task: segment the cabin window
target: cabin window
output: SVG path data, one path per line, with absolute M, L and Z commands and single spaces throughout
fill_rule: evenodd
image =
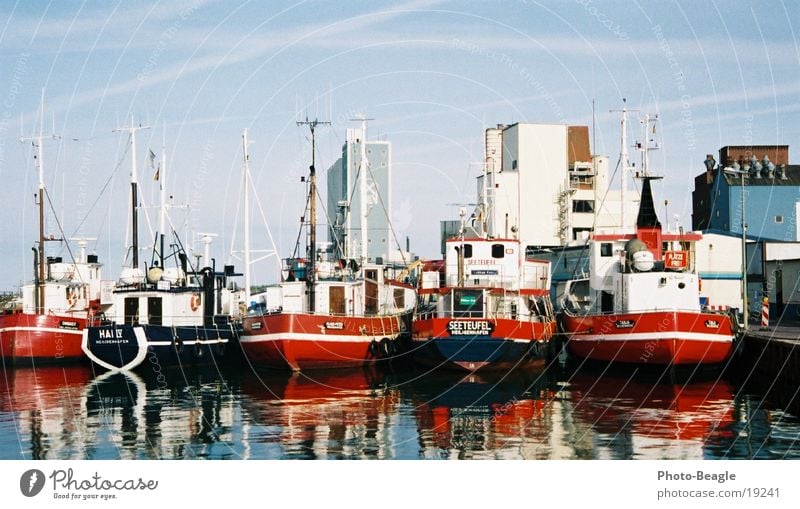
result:
M 396 288 L 393 291 L 394 303 L 395 309 L 405 309 L 405 290 L 401 288 Z
M 602 243 L 601 246 L 601 256 L 604 257 L 608 257 L 612 256 L 613 252 L 612 245 L 611 243 Z
M 576 213 L 594 213 L 594 200 L 574 200 L 572 203 L 572 211 Z
M 503 245 L 501 244 L 494 244 L 492 245 L 491 254 L 492 258 L 503 258 L 505 254 L 505 250 Z
M 536 246 L 526 246 L 525 249 L 525 257 L 526 261 L 532 261 L 536 259 L 536 256 L 537 250 Z
M 777 224 L 783 223 L 783 216 L 781 215 L 776 215 L 775 218 L 775 223 L 779 223 Z
M 472 245 L 470 244 L 464 244 L 463 247 L 463 256 L 466 260 L 466 258 L 471 258 L 472 256 Z
M 518 166 L 517 160 L 512 160 L 512 170 L 516 170 Z

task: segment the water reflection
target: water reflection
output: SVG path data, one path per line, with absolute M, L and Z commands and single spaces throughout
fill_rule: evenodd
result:
M 638 372 L 551 369 L 524 374 L 467 376 L 449 372 L 359 370 L 311 373 L 254 372 L 241 368 L 165 372 L 157 377 L 117 374 L 96 376 L 89 367 L 19 368 L 0 372 L 0 459 L 162 459 L 199 458 L 222 459 L 418 459 L 525 458 L 532 459 L 646 458 L 651 459 L 726 458 L 797 458 L 800 454 L 800 421 L 783 409 L 796 406 L 796 394 L 770 392 L 753 383 L 743 385 L 737 377 L 706 376 L 680 380 Z
M 552 405 L 556 395 L 554 380 L 546 370 L 529 374 L 481 375 L 464 376 L 457 373 L 420 373 L 399 377 L 398 384 L 404 394 L 417 423 L 419 457 L 447 459 L 548 457 L 548 448 L 546 443 L 552 417 Z
M 621 459 L 635 458 L 660 459 L 700 459 L 704 457 L 704 444 L 708 438 L 720 439 L 731 434 L 730 428 L 733 421 L 734 403 L 734 388 L 726 381 L 718 378 L 689 380 L 677 383 L 661 377 L 640 372 L 617 374 L 582 372 L 570 377 L 565 389 L 576 427 L 592 437 L 593 457 Z

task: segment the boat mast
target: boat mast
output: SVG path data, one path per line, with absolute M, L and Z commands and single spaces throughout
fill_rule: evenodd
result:
M 314 313 L 315 309 L 315 284 L 316 262 L 316 197 L 317 191 L 315 161 L 315 135 L 316 127 L 320 125 L 330 125 L 330 122 L 320 121 L 317 118 L 310 122 L 306 117 L 306 121 L 298 121 L 296 125 L 307 125 L 310 129 L 312 141 L 312 153 L 311 164 L 309 168 L 309 211 L 307 259 L 308 259 L 308 268 L 306 280 L 308 288 L 309 301 L 308 304 L 308 309 L 310 313 Z
M 39 134 L 29 138 L 21 137 L 20 142 L 31 141 L 36 150 L 35 160 L 38 173 L 38 189 L 37 193 L 38 199 L 39 233 L 38 247 L 34 248 L 38 259 L 34 268 L 35 280 L 35 290 L 34 295 L 36 314 L 42 314 L 45 309 L 45 289 L 44 282 L 46 278 L 46 262 L 44 245 L 47 240 L 44 233 L 45 225 L 44 203 L 45 195 L 43 154 L 43 143 L 46 138 L 57 139 L 58 135 L 52 134 L 45 136 L 43 132 L 44 116 L 44 88 L 41 95 L 39 126 Z
M 630 166 L 627 141 L 627 115 L 629 111 L 637 111 L 635 110 L 628 110 L 626 104 L 626 99 L 623 97 L 623 108 L 620 110 L 611 110 L 611 112 L 621 112 L 621 122 L 620 120 L 621 132 L 620 152 L 619 161 L 619 168 L 621 172 L 620 183 L 621 226 L 623 230 L 627 227 L 626 209 L 627 189 L 627 176 Z
M 112 132 L 119 132 L 126 131 L 129 133 L 131 142 L 131 177 L 130 181 L 131 185 L 131 230 L 132 268 L 138 268 L 138 219 L 137 215 L 138 205 L 138 181 L 136 165 L 136 152 L 135 135 L 137 130 L 150 129 L 150 126 L 141 126 L 136 127 L 134 123 L 134 117 L 132 114 L 131 119 L 131 125 L 114 129 Z
M 251 263 L 250 257 L 251 255 L 249 213 L 249 190 L 250 186 L 249 171 L 249 163 L 248 144 L 247 129 L 245 128 L 242 135 L 243 149 L 243 170 L 244 192 L 244 239 L 245 289 L 245 301 L 249 307 L 251 292 L 251 271 L 250 267 Z
M 42 90 L 40 109 L 40 124 L 39 134 L 30 138 L 21 138 L 21 141 L 31 141 L 37 151 L 35 156 L 38 173 L 38 205 L 39 237 L 37 250 L 38 256 L 38 267 L 36 267 L 35 293 L 36 303 L 35 307 L 37 314 L 43 314 L 45 307 L 45 289 L 44 282 L 46 278 L 45 241 L 45 237 L 44 230 L 45 226 L 44 205 L 45 194 L 44 177 L 43 150 L 43 142 L 45 138 L 43 133 L 44 111 L 44 90 Z M 49 136 L 55 138 L 54 135 Z
M 165 124 L 164 129 L 162 144 L 161 164 L 157 171 L 157 178 L 159 182 L 160 199 L 159 220 L 160 244 L 159 255 L 161 268 L 164 269 L 164 256 L 166 225 L 166 218 L 167 214 L 166 209 L 166 191 L 165 187 L 166 171 L 166 157 L 165 153 L 166 135 L 166 126 Z

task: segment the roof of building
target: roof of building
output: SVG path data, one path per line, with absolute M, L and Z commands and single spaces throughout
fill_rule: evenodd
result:
M 780 169 L 776 168 L 774 172 L 774 178 L 768 178 L 762 170 L 762 178 L 757 178 L 752 175 L 745 176 L 745 186 L 800 186 L 800 165 L 786 165 L 786 179 L 782 179 Z M 741 175 L 721 170 L 726 182 L 730 186 L 741 186 Z

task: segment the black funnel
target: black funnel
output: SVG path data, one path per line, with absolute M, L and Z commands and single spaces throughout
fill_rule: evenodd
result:
M 657 216 L 653 199 L 650 181 L 651 180 L 659 179 L 661 177 L 644 176 L 643 178 L 643 185 L 639 210 L 636 223 L 638 228 L 662 228 Z

